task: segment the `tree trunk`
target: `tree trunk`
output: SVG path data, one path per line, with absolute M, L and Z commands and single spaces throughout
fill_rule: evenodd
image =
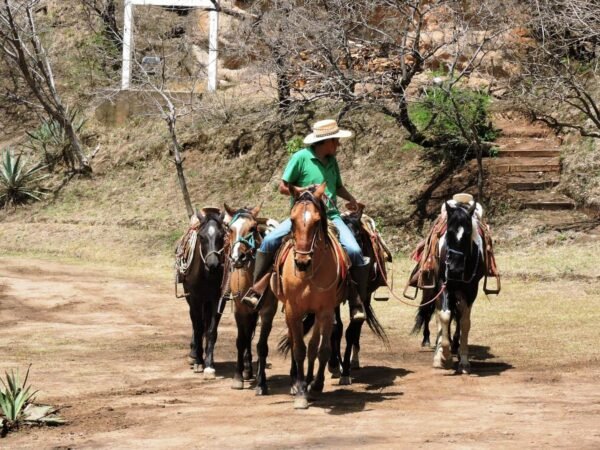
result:
M 194 214 L 194 210 L 191 201 L 183 169 L 183 161 L 181 157 L 180 148 L 177 137 L 175 126 L 175 117 L 169 116 L 166 118 L 172 142 L 174 159 L 179 183 L 182 193 L 188 216 L 189 218 Z

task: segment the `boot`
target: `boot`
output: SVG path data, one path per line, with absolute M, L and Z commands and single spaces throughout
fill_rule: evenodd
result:
M 367 257 L 366 259 L 367 263 L 361 266 L 353 266 L 350 270 L 351 276 L 356 285 L 358 296 L 351 296 L 349 300 L 351 320 L 358 321 L 362 321 L 366 319 L 366 315 L 364 307 L 364 303 L 368 300 L 368 285 L 370 272 L 370 268 Z
M 259 309 L 262 298 L 264 293 L 267 289 L 270 281 L 270 277 L 275 253 L 263 252 L 261 250 L 257 251 L 253 279 L 253 285 L 251 288 L 242 299 L 242 302 L 256 310 Z

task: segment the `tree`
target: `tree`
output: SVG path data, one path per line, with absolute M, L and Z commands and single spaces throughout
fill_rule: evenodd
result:
M 0 8 L 0 57 L 4 65 L 8 66 L 15 88 L 5 96 L 13 101 L 33 104 L 29 99 L 21 97 L 17 91 L 22 83 L 31 96 L 35 107 L 41 107 L 48 116 L 63 128 L 71 144 L 65 162 L 72 171 L 87 173 L 91 172 L 91 167 L 75 129 L 69 109 L 63 102 L 58 92 L 50 61 L 37 30 L 33 12 L 40 2 L 36 0 L 4 0 Z
M 528 0 L 526 3 L 531 13 L 530 29 L 534 39 L 529 42 L 529 50 L 521 60 L 523 68 L 522 74 L 514 82 L 516 94 L 514 98 L 533 119 L 544 122 L 559 132 L 565 130 L 574 130 L 583 136 L 600 138 L 600 92 L 597 88 L 600 84 L 600 3 L 596 1 L 582 0 Z

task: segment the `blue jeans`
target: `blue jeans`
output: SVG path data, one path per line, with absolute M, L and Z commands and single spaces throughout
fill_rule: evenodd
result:
M 354 267 L 364 266 L 365 264 L 361 249 L 354 236 L 350 230 L 340 217 L 332 219 L 339 233 L 340 243 L 347 253 Z M 264 239 L 259 250 L 264 253 L 275 253 L 279 248 L 283 240 L 291 231 L 291 219 L 288 218 L 270 233 Z

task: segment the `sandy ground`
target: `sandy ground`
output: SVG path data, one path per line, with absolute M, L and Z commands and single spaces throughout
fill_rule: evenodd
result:
M 61 406 L 68 425 L 52 428 L 27 428 L 0 440 L 0 448 L 248 448 L 359 447 L 382 448 L 524 448 L 600 448 L 600 370 L 596 364 L 535 368 L 535 361 L 522 370 L 508 354 L 496 355 L 481 331 L 472 344 L 473 376 L 455 376 L 452 372 L 431 369 L 431 351 L 419 349 L 419 339 L 407 335 L 414 311 L 393 302 L 374 304 L 389 334 L 392 350 L 386 350 L 369 331 L 364 333 L 361 369 L 354 372 L 353 386 L 337 386 L 337 380 L 327 380 L 325 391 L 306 411 L 293 411 L 287 374 L 289 362 L 271 350 L 270 397 L 255 397 L 253 390 L 236 391 L 229 389 L 234 357 L 234 322 L 231 313 L 224 317 L 217 346 L 217 380 L 207 380 L 190 370 L 185 358 L 190 326 L 185 302 L 174 298 L 171 285 L 164 280 L 152 280 L 100 268 L 28 259 L 0 258 L 0 370 L 31 365 L 31 384 L 40 391 L 37 402 Z M 284 331 L 283 317 L 279 314 L 270 341 L 272 347 Z M 597 345 L 597 339 L 590 335 L 590 345 Z

